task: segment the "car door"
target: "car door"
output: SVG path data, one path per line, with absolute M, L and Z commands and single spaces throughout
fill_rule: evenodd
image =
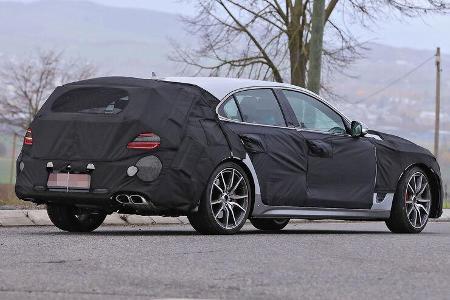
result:
M 344 118 L 328 105 L 313 96 L 298 91 L 283 89 L 282 93 L 296 116 L 298 129 L 297 133 L 305 139 L 307 147 L 307 176 L 306 180 L 307 192 L 305 206 L 312 207 L 367 209 L 372 207 L 376 173 L 376 150 L 373 144 L 364 137 L 352 137 L 349 133 L 349 124 Z
M 258 88 L 245 90 L 237 92 L 227 99 L 219 106 L 218 113 L 223 123 L 240 136 L 255 169 L 261 189 L 261 199 L 265 205 L 280 206 L 303 206 L 306 199 L 306 149 L 304 140 L 297 132 L 290 119 L 285 116 L 283 109 L 273 90 L 269 88 Z

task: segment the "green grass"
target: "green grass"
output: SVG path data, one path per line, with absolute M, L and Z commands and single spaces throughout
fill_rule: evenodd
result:
M 445 201 L 443 205 L 443 208 L 446 209 L 450 209 L 450 202 Z
M 10 183 L 10 176 L 11 160 L 6 158 L 0 158 L 0 184 L 6 184 Z
M 9 184 L 10 182 L 11 157 L 12 155 L 12 140 L 13 140 L 12 136 L 8 135 L 3 135 L 2 133 L 2 138 L 0 142 L 1 143 L 3 144 L 6 149 L 6 152 L 1 154 L 0 159 L 0 184 Z M 15 155 L 16 157 L 19 153 L 21 148 L 21 142 L 22 144 L 21 138 L 18 138 L 16 142 L 17 142 L 16 147 L 16 151 Z M 13 180 L 15 180 L 15 174 L 13 174 Z M 15 167 L 14 170 L 15 172 Z
M 0 199 L 0 207 L 3 206 L 8 206 L 20 209 L 29 209 L 38 207 L 34 204 L 35 203 L 25 201 L 18 199 L 15 197 L 8 199 Z
M 36 205 L 30 202 L 20 200 L 15 196 L 14 189 L 14 185 L 6 184 L 0 184 L 0 206 L 5 206 L 3 205 L 12 206 L 21 209 L 37 208 L 36 207 Z

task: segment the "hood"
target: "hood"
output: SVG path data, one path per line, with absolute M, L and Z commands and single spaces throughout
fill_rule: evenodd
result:
M 391 148 L 393 150 L 404 152 L 416 153 L 431 157 L 435 159 L 435 157 L 432 152 L 427 149 L 412 142 L 404 138 L 394 135 L 378 131 L 370 130 L 369 133 L 370 134 L 379 136 L 384 142 L 384 145 Z

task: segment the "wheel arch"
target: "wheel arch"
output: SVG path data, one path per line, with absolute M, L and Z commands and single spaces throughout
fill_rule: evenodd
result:
M 424 171 L 426 175 L 430 181 L 432 198 L 431 208 L 429 218 L 439 218 L 442 213 L 442 185 L 440 177 L 436 173 L 432 168 L 427 165 L 423 163 L 415 163 L 410 165 L 403 171 L 399 177 L 397 182 L 397 186 L 403 177 L 406 172 L 415 167 L 417 167 L 423 171 Z
M 251 189 L 250 210 L 249 216 L 251 216 L 253 211 L 255 201 L 255 197 L 256 185 L 254 177 L 247 164 L 242 160 L 238 158 L 234 157 L 229 157 L 221 162 L 221 163 L 232 162 L 237 164 L 238 165 L 243 169 L 247 176 L 249 180 Z

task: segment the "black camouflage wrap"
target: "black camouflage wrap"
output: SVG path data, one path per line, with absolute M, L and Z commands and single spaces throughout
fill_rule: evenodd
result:
M 196 207 L 207 180 L 215 167 L 223 160 L 229 157 L 232 149 L 234 156 L 243 158 L 245 154 L 240 140 L 219 123 L 214 110 L 219 101 L 199 87 L 186 84 L 128 78 L 100 78 L 70 84 L 57 88 L 42 108 L 32 123 L 33 145 L 24 147 L 18 161 L 24 161 L 25 167 L 21 173 L 18 169 L 16 193 L 19 198 L 29 198 L 44 202 L 62 197 L 75 202 L 79 199 L 88 203 L 90 198 L 108 199 L 118 192 L 137 192 L 147 196 L 160 211 L 188 211 Z M 130 104 L 120 113 L 112 115 L 69 113 L 53 113 L 52 104 L 63 94 L 71 90 L 85 87 L 119 87 L 129 92 Z M 46 191 L 37 191 L 35 187 L 45 187 L 48 176 L 46 165 L 49 161 L 53 162 L 56 171 L 65 169 L 69 163 L 72 167 L 72 172 L 84 172 L 87 164 L 92 163 L 97 167 L 92 173 L 91 186 L 92 193 L 62 193 Z M 160 159 L 163 167 L 160 176 L 152 182 L 144 182 L 135 177 L 129 177 L 126 172 L 128 167 L 135 164 L 140 158 L 153 154 Z M 161 146 L 157 149 L 149 151 L 132 149 L 127 149 L 127 144 L 142 132 L 153 132 L 161 137 Z M 106 194 L 96 194 L 93 190 L 107 190 Z
M 243 124 L 219 120 L 215 110 L 220 101 L 198 86 L 180 83 L 120 77 L 109 77 L 82 81 L 58 87 L 41 109 L 32 123 L 33 146 L 24 146 L 17 162 L 24 162 L 25 168 L 17 171 L 16 193 L 19 198 L 40 203 L 55 202 L 75 204 L 107 206 L 114 202 L 110 199 L 118 193 L 131 192 L 145 195 L 156 207 L 158 212 L 166 214 L 187 213 L 197 207 L 211 173 L 223 161 L 232 157 L 241 161 L 248 154 L 254 166 L 261 188 L 261 197 L 264 204 L 276 206 L 316 207 L 371 209 L 374 193 L 394 193 L 399 179 L 405 170 L 412 165 L 418 165 L 424 168 L 433 181 L 434 200 L 430 217 L 439 217 L 442 212 L 442 191 L 439 166 L 430 152 L 404 139 L 375 131 L 369 133 L 380 136 L 381 140 L 368 137 L 354 138 L 349 135 L 337 135 L 309 132 L 294 129 L 299 123 L 281 98 L 281 103 L 287 123 L 291 128 L 280 128 Z M 66 92 L 87 87 L 120 88 L 129 94 L 129 102 L 122 112 L 113 115 L 58 112 L 52 110 L 53 103 Z M 49 171 L 45 165 L 50 161 L 54 164 L 53 171 L 65 172 L 67 165 L 73 166 L 71 172 L 85 173 L 87 164 L 95 164 L 95 170 L 91 172 L 91 190 L 87 192 L 70 193 L 50 191 L 46 188 Z M 139 159 L 150 155 L 158 157 L 162 164 L 161 174 L 153 181 L 147 182 L 127 175 L 127 168 L 136 164 Z M 150 151 L 127 149 L 127 144 L 142 132 L 152 132 L 160 136 L 161 144 L 159 148 Z
M 418 166 L 425 170 L 432 183 L 432 192 L 434 200 L 429 217 L 435 218 L 440 217 L 442 213 L 443 195 L 440 168 L 433 154 L 429 151 L 405 139 L 392 135 L 376 131 L 370 131 L 369 133 L 377 135 L 382 139 L 380 140 L 371 138 L 370 141 L 376 146 L 377 154 L 377 169 L 376 192 L 383 192 L 392 193 L 396 191 L 397 184 L 400 178 L 406 169 L 414 165 Z

